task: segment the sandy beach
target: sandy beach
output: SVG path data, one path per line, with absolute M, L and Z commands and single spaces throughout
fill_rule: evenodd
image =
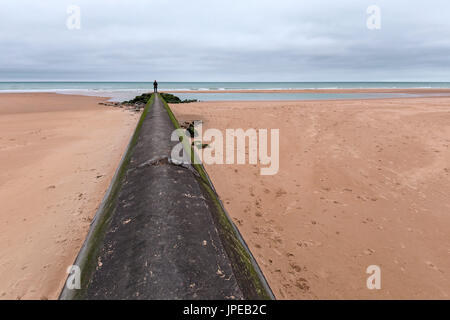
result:
M 260 176 L 259 165 L 207 165 L 206 168 L 229 213 L 240 230 L 263 271 L 277 299 L 450 299 L 450 98 L 431 98 L 330 101 L 238 102 L 204 102 L 171 106 L 179 121 L 203 120 L 204 129 L 255 128 L 280 129 L 280 170 L 276 176 Z M 374 264 L 381 268 L 381 290 L 368 290 L 366 268 Z
M 62 95 L 50 93 L 26 93 L 20 94 L 0 94 L 0 194 L 0 299 L 56 299 L 65 281 L 67 267 L 72 264 L 86 236 L 90 223 L 107 189 L 130 138 L 139 115 L 119 108 L 114 108 L 98 105 L 107 98 Z

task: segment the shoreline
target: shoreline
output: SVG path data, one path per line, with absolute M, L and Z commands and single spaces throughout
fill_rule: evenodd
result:
M 174 94 L 175 93 L 332 93 L 336 94 L 345 93 L 397 93 L 420 94 L 424 94 L 445 93 L 450 94 L 450 88 L 441 88 L 437 89 L 431 88 L 408 88 L 404 89 L 384 88 L 372 88 L 358 89 L 353 89 L 267 89 L 269 90 L 261 89 L 229 90 L 161 90 L 161 92 L 170 93 Z
M 269 101 L 318 101 L 347 100 L 384 99 L 434 97 L 444 97 L 450 95 L 450 88 L 404 88 L 400 89 L 390 88 L 368 88 L 360 89 L 357 88 L 353 89 L 258 89 L 228 90 L 158 90 L 162 93 L 181 94 L 261 94 L 318 94 L 316 95 L 325 94 L 394 94 L 417 95 L 410 97 L 405 96 L 393 97 L 353 97 L 314 99 L 306 97 L 304 98 L 282 99 L 266 99 Z M 131 99 L 138 95 L 152 91 L 152 89 L 147 89 L 60 89 L 38 90 L 6 90 L 0 91 L 0 95 L 9 94 L 17 95 L 24 94 L 54 94 L 72 96 L 101 97 L 107 99 L 111 102 L 119 102 Z M 237 99 L 211 100 L 204 101 L 265 101 L 265 99 Z

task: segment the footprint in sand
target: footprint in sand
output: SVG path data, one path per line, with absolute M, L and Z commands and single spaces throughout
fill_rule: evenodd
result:
M 295 286 L 301 290 L 305 292 L 309 291 L 310 289 L 310 287 L 308 281 L 304 278 L 298 278 L 295 283 Z
M 300 267 L 298 264 L 292 262 L 289 264 L 291 268 L 292 269 L 296 272 L 298 273 L 302 271 L 301 265 Z
M 297 242 L 297 246 L 302 247 L 300 248 L 314 247 L 318 247 L 322 246 L 322 242 L 310 240 L 299 240 L 301 241 Z
M 375 251 L 375 250 L 369 248 L 369 249 L 364 250 L 363 253 L 366 255 L 371 255 L 376 252 Z
M 291 253 L 288 252 L 286 255 L 288 258 L 294 257 L 295 255 Z
M 430 261 L 425 261 L 426 265 L 432 269 L 436 271 L 443 272 L 438 268 Z
M 277 235 L 273 235 L 275 236 L 270 237 L 270 240 L 276 245 L 278 244 L 279 245 L 283 244 L 283 241 L 281 237 Z
M 283 189 L 279 188 L 281 189 L 278 189 L 275 196 L 277 197 L 275 198 L 278 198 L 282 196 L 287 194 L 287 192 Z

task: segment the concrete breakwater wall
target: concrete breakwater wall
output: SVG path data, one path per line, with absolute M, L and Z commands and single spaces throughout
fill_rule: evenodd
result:
M 237 229 L 227 215 L 202 165 L 180 166 L 173 163 L 170 157 L 171 151 L 176 142 L 170 140 L 171 134 L 179 125 L 167 104 L 157 95 L 153 95 L 145 108 L 129 146 L 104 200 L 93 222 L 87 238 L 74 264 L 81 272 L 81 287 L 70 289 L 67 285 L 60 294 L 60 299 L 273 299 L 273 295 L 265 279 Z

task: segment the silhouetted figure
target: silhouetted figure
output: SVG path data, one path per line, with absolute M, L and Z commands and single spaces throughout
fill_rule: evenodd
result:
M 154 93 L 157 93 L 158 89 L 158 84 L 156 80 L 155 80 L 153 84 L 154 88 Z

